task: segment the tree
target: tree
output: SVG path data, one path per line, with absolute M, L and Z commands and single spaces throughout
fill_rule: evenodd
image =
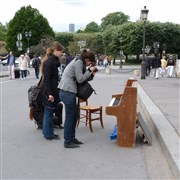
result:
M 93 22 L 89 22 L 91 23 L 87 24 L 85 29 L 84 32 L 87 33 L 100 32 L 100 28 L 97 23 Z
M 69 42 L 73 41 L 73 33 L 63 32 L 61 33 L 56 33 L 55 38 L 55 40 L 60 42 L 65 48 L 69 45 Z
M 5 27 L 1 22 L 0 24 L 0 41 L 5 41 L 6 37 L 7 29 L 6 25 Z
M 5 48 L 5 44 L 6 46 L 5 42 L 7 30 L 7 26 L 4 26 L 1 22 L 0 25 L 0 54 L 4 54 L 3 55 L 8 53 Z
M 42 16 L 37 9 L 35 9 L 30 6 L 25 7 L 25 6 L 18 11 L 16 13 L 14 17 L 9 23 L 8 30 L 7 29 L 6 48 L 9 50 L 7 51 L 13 50 L 16 54 L 20 54 L 19 53 L 17 50 L 16 44 L 17 38 L 17 34 L 20 33 L 22 34 L 22 44 L 23 44 L 21 53 L 26 51 L 26 50 L 28 46 L 28 42 L 25 36 L 25 32 L 29 32 L 30 31 L 32 32 L 32 36 L 29 41 L 29 46 L 35 45 L 39 44 L 41 39 L 45 36 L 50 36 L 54 37 L 55 36 L 54 32 L 51 27 L 50 27 L 48 22 L 47 19 Z
M 113 12 L 115 13 L 110 13 L 101 19 L 102 22 L 101 25 L 102 30 L 104 30 L 108 27 L 110 26 L 114 26 L 121 25 L 128 22 L 129 18 L 129 16 L 124 14 L 123 12 Z

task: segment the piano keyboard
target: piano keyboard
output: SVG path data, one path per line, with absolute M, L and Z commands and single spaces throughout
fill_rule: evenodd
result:
M 120 101 L 119 99 L 113 98 L 112 98 L 110 102 L 109 106 L 115 106 L 119 105 Z

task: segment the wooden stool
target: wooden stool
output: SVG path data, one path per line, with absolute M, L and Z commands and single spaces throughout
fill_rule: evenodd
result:
M 101 126 L 103 128 L 104 128 L 102 118 L 102 106 L 96 106 L 88 105 L 88 100 L 85 100 L 79 99 L 79 117 L 77 123 L 77 127 L 78 127 L 80 122 L 82 122 L 86 124 L 86 125 L 89 124 L 90 130 L 92 132 L 93 132 L 92 125 L 92 121 L 99 120 L 100 120 Z M 81 121 L 81 119 L 85 119 L 85 121 Z M 81 105 L 81 103 L 83 103 L 86 105 Z M 84 113 L 82 112 L 83 110 L 84 112 Z

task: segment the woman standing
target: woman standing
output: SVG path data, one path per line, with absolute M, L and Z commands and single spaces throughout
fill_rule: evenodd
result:
M 58 87 L 60 90 L 59 96 L 65 106 L 65 113 L 64 134 L 64 139 L 65 139 L 64 143 L 64 147 L 67 148 L 74 148 L 81 147 L 78 145 L 83 144 L 83 143 L 77 139 L 76 138 L 75 131 L 77 120 L 78 111 L 77 108 L 76 96 L 77 92 L 77 86 L 75 80 L 79 83 L 81 83 L 85 81 L 92 80 L 95 74 L 96 67 L 93 66 L 96 62 L 94 53 L 89 51 L 84 50 L 80 57 L 81 58 L 76 58 L 73 60 L 71 62 L 65 69 L 63 73 L 62 78 Z M 88 70 L 86 67 L 89 66 Z
M 19 57 L 18 61 L 19 59 L 19 67 L 21 74 L 21 76 L 22 80 L 26 79 L 27 76 L 28 62 L 24 55 L 23 54 Z
M 43 127 L 42 127 L 44 138 L 48 140 L 56 139 L 60 139 L 59 136 L 59 135 L 54 134 L 53 119 L 53 115 L 58 102 L 59 102 L 59 92 L 57 87 L 58 85 L 58 67 L 60 66 L 60 62 L 59 60 L 63 53 L 64 47 L 58 42 L 54 42 L 52 46 L 53 47 L 51 47 L 47 49 L 45 58 L 43 59 L 42 66 L 43 85 L 45 92 L 45 101 L 43 119 Z

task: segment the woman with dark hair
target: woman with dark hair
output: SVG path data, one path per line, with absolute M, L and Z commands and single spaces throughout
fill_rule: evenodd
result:
M 43 85 L 45 92 L 45 101 L 43 119 L 43 127 L 42 127 L 44 138 L 48 139 L 49 140 L 56 139 L 60 139 L 59 136 L 59 135 L 54 134 L 53 119 L 53 115 L 55 111 L 55 109 L 60 100 L 59 99 L 59 94 L 57 86 L 58 86 L 58 67 L 60 66 L 60 62 L 59 60 L 63 53 L 64 47 L 58 42 L 54 42 L 52 46 L 46 50 L 46 55 L 42 62 L 41 73 L 42 71 L 43 81 Z
M 64 147 L 67 148 L 74 148 L 81 147 L 78 145 L 83 144 L 83 143 L 77 139 L 76 138 L 75 131 L 77 120 L 78 111 L 77 108 L 77 101 L 76 97 L 77 91 L 77 86 L 76 82 L 80 83 L 79 84 L 93 79 L 94 76 L 97 69 L 94 65 L 96 64 L 95 55 L 93 52 L 84 50 L 79 58 L 76 58 L 71 61 L 65 69 L 63 73 L 62 78 L 58 87 L 60 89 L 59 96 L 65 106 L 65 113 L 64 134 L 64 139 L 65 139 L 64 143 Z M 89 66 L 88 70 L 86 67 L 88 67 Z

